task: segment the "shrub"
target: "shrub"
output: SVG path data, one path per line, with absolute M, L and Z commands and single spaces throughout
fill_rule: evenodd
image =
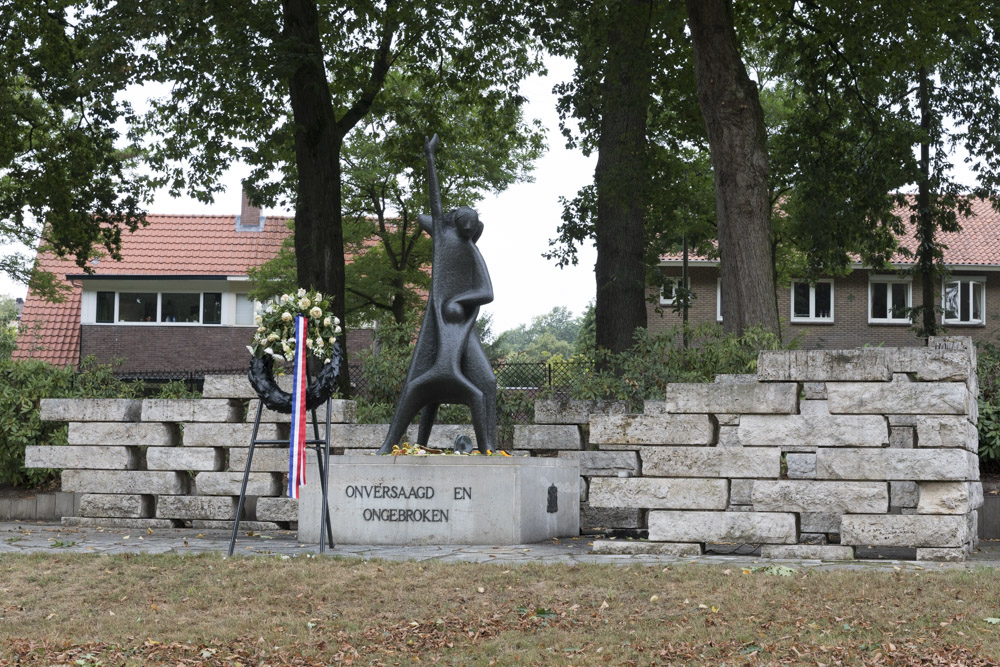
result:
M 978 431 L 979 437 L 979 454 L 981 463 L 986 470 L 994 472 L 1000 471 L 1000 345 L 994 342 L 977 343 L 977 369 L 980 392 L 978 399 L 979 407 Z

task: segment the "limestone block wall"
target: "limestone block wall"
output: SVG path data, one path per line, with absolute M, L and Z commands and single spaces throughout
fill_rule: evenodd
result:
M 640 510 L 648 527 L 648 541 L 597 541 L 594 549 L 607 552 L 652 552 L 693 555 L 715 545 L 759 545 L 763 557 L 847 559 L 868 548 L 913 549 L 917 560 L 964 560 L 977 541 L 977 511 L 984 502 L 978 467 L 976 351 L 968 338 L 937 337 L 925 348 L 761 352 L 756 376 L 722 378 L 715 384 L 671 384 L 662 400 L 647 401 L 643 414 L 591 416 L 590 444 L 608 452 L 628 452 L 637 455 L 639 476 L 590 478 L 589 506 Z

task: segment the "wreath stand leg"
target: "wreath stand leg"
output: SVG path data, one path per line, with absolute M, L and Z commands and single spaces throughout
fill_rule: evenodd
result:
M 329 397 L 326 401 L 326 428 L 324 437 L 320 439 L 318 420 L 315 408 L 311 410 L 314 438 L 306 441 L 306 445 L 312 447 L 316 452 L 322 490 L 322 502 L 319 552 L 325 553 L 328 540 L 331 550 L 335 546 L 332 539 L 332 527 L 329 515 L 328 494 L 331 420 L 332 416 L 332 401 Z M 245 500 L 249 476 L 251 471 L 254 451 L 257 444 L 286 444 L 287 440 L 261 440 L 257 438 L 264 402 L 259 400 L 251 437 L 244 474 L 228 551 L 229 556 L 233 555 Z

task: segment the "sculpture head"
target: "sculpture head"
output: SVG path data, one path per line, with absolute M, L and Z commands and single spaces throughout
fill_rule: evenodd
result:
M 482 233 L 484 227 L 483 223 L 479 220 L 478 213 L 472 208 L 463 206 L 448 212 L 444 217 L 444 224 L 448 226 L 455 227 L 459 233 L 464 238 L 471 239 L 473 243 L 477 242 Z

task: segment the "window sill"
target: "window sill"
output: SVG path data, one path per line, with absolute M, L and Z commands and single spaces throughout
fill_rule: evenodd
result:
M 964 327 L 968 328 L 975 327 L 985 327 L 986 325 L 985 321 L 971 322 L 943 321 L 943 326 L 954 327 Z
M 834 319 L 830 318 L 825 318 L 821 319 L 817 318 L 792 318 L 789 323 L 796 324 L 823 324 L 830 325 L 835 324 Z
M 867 324 L 874 326 L 912 326 L 912 321 L 907 320 L 869 319 Z

